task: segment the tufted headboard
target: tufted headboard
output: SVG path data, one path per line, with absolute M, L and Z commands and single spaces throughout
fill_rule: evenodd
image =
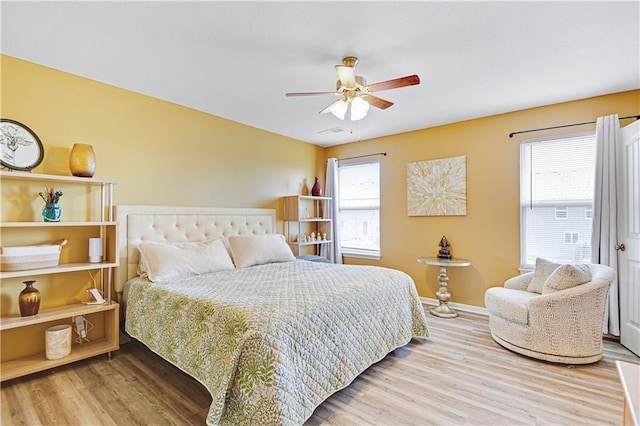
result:
M 161 206 L 119 205 L 115 207 L 118 224 L 118 235 L 119 265 L 116 269 L 113 283 L 119 299 L 125 283 L 128 279 L 136 276 L 139 259 L 139 245 L 143 242 L 178 242 L 201 241 L 218 237 L 225 237 L 233 235 L 251 235 L 276 233 L 276 215 L 274 209 Z

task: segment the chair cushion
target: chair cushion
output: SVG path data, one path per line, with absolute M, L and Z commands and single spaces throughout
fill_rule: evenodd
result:
M 527 291 L 537 293 L 541 295 L 544 284 L 548 278 L 560 264 L 552 262 L 546 259 L 542 258 L 537 258 L 535 267 L 534 276 L 532 280 L 527 287 Z
M 485 305 L 490 314 L 495 315 L 510 321 L 525 325 L 528 324 L 528 302 L 533 298 L 540 296 L 536 293 L 520 290 L 509 289 L 501 287 L 491 287 L 485 293 Z
M 589 282 L 592 278 L 590 267 L 585 264 L 566 264 L 558 267 L 547 279 L 543 285 L 542 294 L 546 294 L 567 289 Z

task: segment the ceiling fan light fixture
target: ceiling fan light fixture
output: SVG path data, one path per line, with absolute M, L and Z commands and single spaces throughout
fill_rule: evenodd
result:
M 330 111 L 334 116 L 342 120 L 344 120 L 345 115 L 348 107 L 348 102 L 344 99 L 340 99 L 340 100 L 336 102 L 331 106 Z
M 351 121 L 356 121 L 364 118 L 367 114 L 370 107 L 369 103 L 363 99 L 359 97 L 355 97 L 351 102 Z

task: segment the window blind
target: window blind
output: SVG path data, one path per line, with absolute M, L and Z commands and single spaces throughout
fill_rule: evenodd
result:
M 343 165 L 339 165 L 339 201 L 340 223 L 341 246 L 343 253 L 349 255 L 358 255 L 379 257 L 380 247 L 380 164 L 378 160 L 372 162 Z
M 560 262 L 589 262 L 591 254 L 592 211 L 595 171 L 596 141 L 595 133 L 523 141 L 520 145 L 520 199 L 521 245 L 521 268 L 530 270 L 535 264 L 535 258 L 541 257 Z

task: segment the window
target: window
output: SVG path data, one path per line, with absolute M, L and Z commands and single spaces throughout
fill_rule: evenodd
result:
M 568 219 L 568 207 L 556 207 L 555 210 L 555 219 Z
M 592 206 L 589 206 L 585 207 L 585 213 L 584 217 L 586 221 L 587 220 L 591 221 L 593 218 L 593 210 Z
M 523 141 L 520 146 L 520 206 L 521 228 L 521 264 L 523 269 L 530 269 L 534 266 L 536 257 L 543 257 L 559 262 L 589 262 L 591 254 L 592 210 L 594 187 L 596 144 L 595 134 L 584 134 L 538 140 Z
M 362 257 L 379 259 L 380 255 L 380 172 L 379 161 L 365 163 L 340 165 L 338 169 L 339 173 L 339 196 L 338 205 L 340 216 L 340 234 L 342 253 L 347 256 Z
M 579 241 L 579 234 L 576 232 L 565 232 L 564 235 L 564 243 L 567 244 L 577 244 Z

